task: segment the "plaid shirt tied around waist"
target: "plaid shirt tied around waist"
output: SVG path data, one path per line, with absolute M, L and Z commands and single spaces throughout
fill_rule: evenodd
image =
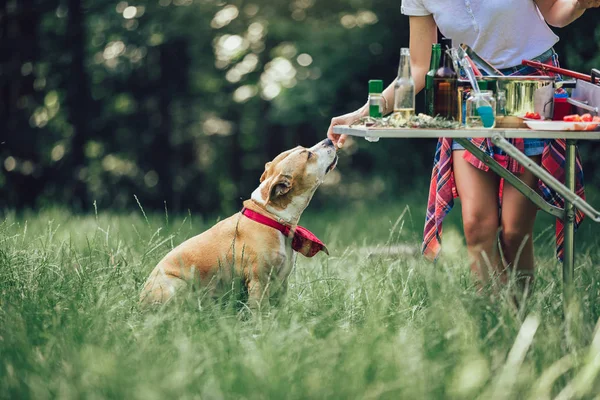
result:
M 454 179 L 452 159 L 452 138 L 440 138 L 437 143 L 430 185 L 422 248 L 423 255 L 430 260 L 435 260 L 441 251 L 442 221 L 454 206 L 454 198 L 458 197 Z M 559 181 L 565 182 L 565 164 L 566 142 L 562 139 L 546 141 L 542 155 L 541 165 Z M 519 174 L 524 171 L 523 167 L 512 158 L 500 152 L 491 142 L 489 138 L 474 138 L 469 140 L 481 150 L 492 157 L 512 173 Z M 560 208 L 564 208 L 564 200 L 542 181 L 538 179 L 538 188 L 543 198 L 550 204 Z M 563 221 L 556 219 L 556 256 L 562 261 L 564 237 Z M 576 156 L 576 194 L 583 199 L 585 199 L 581 161 L 577 151 Z M 488 166 L 467 151 L 463 151 L 463 158 L 476 168 L 485 171 L 489 170 Z M 512 75 L 542 75 L 537 71 L 526 67 Z M 510 139 L 510 143 L 522 151 L 524 150 L 524 139 Z M 576 209 L 575 228 L 577 229 L 584 217 L 582 212 Z M 558 58 L 554 56 L 544 62 L 550 65 L 558 66 Z M 501 203 L 504 179 L 500 179 L 499 204 Z

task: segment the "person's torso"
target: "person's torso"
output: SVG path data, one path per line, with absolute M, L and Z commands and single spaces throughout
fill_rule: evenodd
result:
M 539 12 L 533 0 L 422 0 L 424 6 L 432 13 L 438 27 L 444 36 L 452 39 L 455 45 L 464 43 L 475 49 L 473 50 L 498 68 L 504 68 L 519 65 L 522 59 L 536 57 L 551 48 L 559 39 L 550 29 Z

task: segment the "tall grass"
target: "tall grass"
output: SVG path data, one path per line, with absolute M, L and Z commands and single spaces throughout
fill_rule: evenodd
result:
M 324 238 L 332 255 L 298 260 L 284 304 L 254 317 L 237 307 L 215 303 L 191 294 L 182 296 L 167 308 L 145 313 L 136 304 L 142 283 L 159 259 L 172 247 L 212 225 L 216 218 L 134 213 L 75 216 L 57 208 L 39 213 L 7 214 L 0 225 L 0 398 L 145 398 L 242 398 L 253 399 L 304 398 L 410 398 L 501 399 L 592 398 L 599 392 L 600 336 L 595 327 L 600 313 L 600 256 L 595 228 L 584 227 L 578 236 L 580 252 L 576 264 L 578 307 L 568 325 L 563 317 L 560 264 L 553 259 L 552 232 L 547 229 L 550 220 L 540 220 L 536 237 L 538 268 L 534 292 L 522 308 L 514 309 L 509 289 L 479 293 L 471 280 L 456 216 L 449 220 L 445 234 L 446 255 L 435 265 L 428 263 L 415 253 L 422 224 L 422 211 L 400 203 L 374 207 L 362 205 L 306 215 L 301 222 Z

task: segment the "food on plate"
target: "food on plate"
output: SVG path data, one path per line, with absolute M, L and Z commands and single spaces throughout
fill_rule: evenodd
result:
M 582 119 L 580 115 L 576 114 L 572 115 L 568 115 L 564 117 L 563 116 L 563 121 L 568 122 L 582 122 Z
M 600 116 L 593 116 L 588 113 L 581 115 L 581 116 L 577 114 L 565 116 L 563 119 L 565 122 L 582 122 L 582 124 L 575 124 L 575 130 L 593 131 L 597 128 L 600 123 Z M 594 122 L 598 122 L 597 124 Z
M 597 128 L 600 124 L 600 116 L 594 116 L 593 118 L 590 114 L 585 114 L 582 118 L 582 119 L 585 117 L 587 118 L 583 120 L 585 121 L 589 118 L 589 121 L 586 122 L 594 122 L 590 124 L 589 123 L 586 125 L 585 130 L 591 131 L 597 129 Z M 585 116 L 590 116 L 588 117 Z
M 525 116 L 524 118 L 528 119 L 541 120 L 541 117 L 539 113 L 535 112 L 526 112 Z
M 597 130 L 600 125 L 600 116 L 593 116 L 589 114 L 580 115 L 574 114 L 563 117 L 563 121 L 545 121 L 541 120 L 525 119 L 525 124 L 530 128 L 536 130 L 563 131 L 592 131 Z

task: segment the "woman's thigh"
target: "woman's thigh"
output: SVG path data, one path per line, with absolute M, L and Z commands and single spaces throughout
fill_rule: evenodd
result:
M 504 236 L 511 240 L 522 240 L 525 235 L 532 233 L 537 212 L 537 206 L 535 205 L 507 182 L 505 182 L 503 190 L 502 204 L 501 223 Z M 538 179 L 530 171 L 525 171 L 517 177 L 532 188 L 536 189 Z M 541 156 L 532 156 L 531 159 L 540 165 Z
M 464 150 L 455 150 L 453 153 L 453 167 L 455 183 L 461 202 L 463 221 L 467 242 L 472 234 L 484 234 L 489 230 L 493 231 L 488 233 L 495 235 L 499 225 L 498 212 L 498 191 L 499 179 L 497 175 L 490 171 L 483 171 L 475 167 L 463 159 Z

